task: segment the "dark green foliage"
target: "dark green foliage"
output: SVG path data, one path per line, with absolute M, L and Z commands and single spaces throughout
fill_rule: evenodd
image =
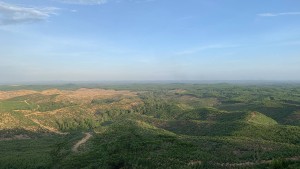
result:
M 55 137 L 49 137 L 45 136 L 41 138 L 40 138 L 24 140 L 16 140 L 4 141 L 0 141 L 0 168 L 15 169 L 29 169 L 34 168 L 32 169 L 45 168 L 51 168 L 52 164 L 52 159 L 50 153 L 54 147 L 53 143 L 60 139 L 61 138 Z
M 93 99 L 91 102 L 91 104 L 110 104 L 116 102 L 118 102 L 122 100 L 122 98 L 118 97 L 113 97 L 115 98 L 101 99 Z
M 45 103 L 41 103 L 39 104 L 40 108 L 39 106 L 38 111 L 44 112 L 46 111 L 50 111 L 58 109 L 69 106 L 73 105 L 71 104 L 67 104 L 59 102 L 47 102 Z
M 56 122 L 58 126 L 59 129 L 63 131 L 69 131 L 82 130 L 86 130 L 91 129 L 97 126 L 98 126 L 98 124 L 94 119 L 86 118 L 82 119 L 78 118 L 72 119 L 67 119 L 67 118 L 62 120 L 60 119 L 56 120 Z

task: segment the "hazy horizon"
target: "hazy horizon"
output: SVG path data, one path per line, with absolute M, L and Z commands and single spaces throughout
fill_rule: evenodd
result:
M 26 83 L 33 82 L 53 82 L 57 81 L 70 82 L 127 81 L 290 81 L 300 81 L 300 13 L 298 1 L 274 1 L 200 0 L 175 1 L 167 0 L 46 0 L 42 1 L 30 0 L 25 1 L 17 0 L 0 0 L 0 84 Z
M 122 85 L 143 84 L 206 84 L 210 85 L 219 84 L 229 84 L 227 85 L 233 84 L 240 85 L 238 84 L 245 85 L 269 85 L 296 84 L 300 84 L 300 80 L 139 80 L 141 81 L 135 80 L 122 80 L 124 81 L 116 80 L 112 81 L 106 80 L 102 80 L 104 81 L 27 81 L 19 82 L 21 81 L 11 82 L 2 82 L 1 81 L 0 86 L 16 86 L 14 87 L 32 85 L 34 86 L 45 85 L 63 86 L 68 85 L 83 85 L 82 88 L 86 85 L 98 86 L 99 85 Z

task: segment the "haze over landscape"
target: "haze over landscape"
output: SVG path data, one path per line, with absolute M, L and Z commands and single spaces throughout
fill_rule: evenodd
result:
M 99 0 L 0 0 L 0 78 L 2 83 L 26 82 L 35 81 L 93 81 L 106 80 L 110 81 L 135 80 L 295 80 L 300 80 L 300 21 L 300 1 L 269 0 L 265 1 L 255 0 L 247 1 L 225 0 Z

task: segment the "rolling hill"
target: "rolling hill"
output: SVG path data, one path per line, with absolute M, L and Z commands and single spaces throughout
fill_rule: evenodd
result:
M 129 168 L 251 168 L 300 168 L 300 129 L 298 116 L 300 109 L 300 85 L 241 85 L 219 84 L 210 85 L 202 84 L 157 84 L 85 85 L 0 86 L 0 168 Z

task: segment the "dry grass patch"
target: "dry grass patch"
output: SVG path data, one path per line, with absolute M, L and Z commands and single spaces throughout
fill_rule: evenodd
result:
M 19 90 L 15 91 L 0 91 L 0 100 L 3 100 L 13 98 L 15 97 L 28 95 L 38 93 L 37 91 L 29 90 Z

